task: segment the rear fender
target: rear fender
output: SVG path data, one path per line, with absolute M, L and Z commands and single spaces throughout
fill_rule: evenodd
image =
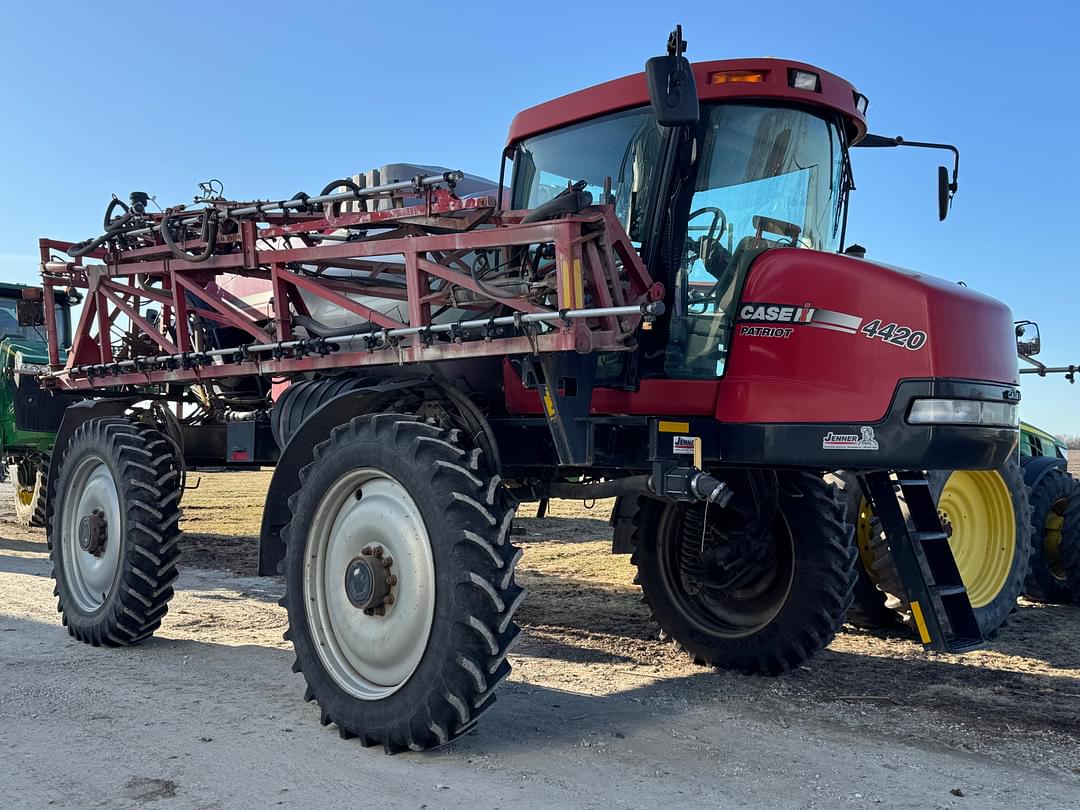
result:
M 66 445 L 75 431 L 86 421 L 96 418 L 123 416 L 130 406 L 137 402 L 139 398 L 119 398 L 115 399 L 86 400 L 69 405 L 65 410 L 51 450 L 51 460 L 48 466 L 48 476 L 46 494 L 46 504 L 53 504 L 58 467 Z M 47 535 L 48 543 L 51 549 L 51 539 L 48 535 L 48 526 Z
M 1058 468 L 1067 469 L 1067 460 L 1051 456 L 1034 456 L 1020 459 L 1020 464 L 1024 482 L 1029 491 L 1034 489 L 1045 476 L 1053 469 Z

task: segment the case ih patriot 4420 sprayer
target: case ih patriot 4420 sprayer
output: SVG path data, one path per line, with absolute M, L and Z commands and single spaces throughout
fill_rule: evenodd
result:
M 926 484 L 927 469 L 991 469 L 1004 463 L 1017 445 L 1017 366 L 1012 317 L 1006 307 L 967 288 L 842 254 L 852 146 L 866 137 L 866 99 L 844 80 L 816 68 L 773 58 L 689 64 L 680 35 L 672 35 L 667 55 L 649 61 L 644 71 L 524 111 L 513 120 L 504 159 L 512 168 L 510 199 L 456 195 L 456 171 L 370 186 L 335 180 L 321 194 L 274 201 L 226 201 L 213 185 L 197 203 L 150 214 L 145 193 L 109 203 L 102 235 L 82 243 L 41 240 L 43 320 L 51 354 L 40 384 L 65 402 L 48 471 L 47 521 L 60 610 L 72 636 L 95 645 L 131 644 L 151 636 L 165 615 L 177 569 L 181 493 L 185 469 L 226 464 L 275 466 L 261 526 L 260 570 L 286 576 L 287 636 L 324 722 L 389 751 L 437 746 L 467 731 L 491 705 L 518 630 L 512 521 L 518 501 L 622 496 L 616 552 L 633 552 L 641 588 L 659 626 L 703 664 L 773 674 L 800 664 L 831 640 L 851 602 L 857 551 L 839 499 L 822 474 L 840 467 L 854 472 L 883 524 L 924 643 L 939 650 L 967 650 L 983 641 Z M 59 292 L 85 297 L 65 360 L 52 304 Z M 238 279 L 265 285 L 264 305 L 232 291 Z

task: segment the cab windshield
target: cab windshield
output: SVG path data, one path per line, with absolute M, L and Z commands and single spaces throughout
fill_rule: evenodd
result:
M 17 303 L 19 299 L 0 297 L 0 340 L 8 337 L 42 343 L 46 342 L 45 327 L 20 326 L 18 322 Z M 56 317 L 57 327 L 59 331 L 60 345 L 66 346 L 68 342 L 68 329 L 69 317 L 65 308 L 58 304 L 56 308 Z
M 674 279 L 665 281 L 674 294 L 664 366 L 665 376 L 681 378 L 715 378 L 723 373 L 739 289 L 750 259 L 760 249 L 784 246 L 834 252 L 838 248 L 842 214 L 843 142 L 836 122 L 802 109 L 731 103 L 703 105 L 688 175 L 672 189 L 657 189 L 663 132 L 648 107 L 617 113 L 526 140 L 518 148 L 513 177 L 513 207 L 520 209 L 533 208 L 566 188 L 568 182 L 585 180 L 596 201 L 608 177 L 617 214 L 634 243 L 640 247 L 650 206 L 672 201 L 677 212 L 673 243 L 681 246 Z
M 648 207 L 652 201 L 662 138 L 662 132 L 649 107 L 611 115 L 531 138 L 519 145 L 514 165 L 512 200 L 514 209 L 531 209 L 549 200 L 567 188 L 568 184 L 584 180 L 595 202 L 600 202 L 605 182 L 609 177 L 616 213 L 631 239 L 639 246 Z
M 733 325 L 735 307 L 749 261 L 761 248 L 792 247 L 832 252 L 838 250 L 842 215 L 842 186 L 843 148 L 838 127 L 820 116 L 797 109 L 728 104 L 705 107 L 698 131 L 699 154 L 695 166 L 684 246 L 675 281 L 675 299 L 665 363 L 665 374 L 675 377 L 706 378 L 722 375 Z

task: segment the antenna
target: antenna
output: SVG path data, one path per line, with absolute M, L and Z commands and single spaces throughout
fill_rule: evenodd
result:
M 667 50 L 669 56 L 681 56 L 687 51 L 687 44 L 682 35 L 682 25 L 676 25 L 675 29 L 669 36 Z

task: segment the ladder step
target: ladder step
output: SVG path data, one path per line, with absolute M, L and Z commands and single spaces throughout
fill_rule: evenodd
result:
M 912 540 L 926 543 L 927 542 L 948 541 L 948 536 L 945 532 L 938 530 L 933 530 L 929 531 L 915 531 L 910 533 Z
M 923 644 L 928 648 L 951 653 L 967 652 L 983 645 L 982 632 L 962 581 L 928 481 L 920 471 L 898 471 L 896 482 L 885 472 L 867 474 L 862 480 L 888 538 L 891 552 L 902 580 Z M 901 499 L 906 500 L 906 510 L 902 508 Z
M 914 488 L 918 487 L 922 488 L 929 489 L 929 482 L 924 478 L 918 478 L 914 479 L 898 479 L 896 483 L 905 488 Z
M 977 650 L 984 647 L 985 643 L 982 638 L 956 637 L 952 637 L 946 641 L 943 652 L 960 654 Z
M 930 587 L 936 595 L 944 597 L 966 593 L 966 589 L 964 585 L 934 585 Z

